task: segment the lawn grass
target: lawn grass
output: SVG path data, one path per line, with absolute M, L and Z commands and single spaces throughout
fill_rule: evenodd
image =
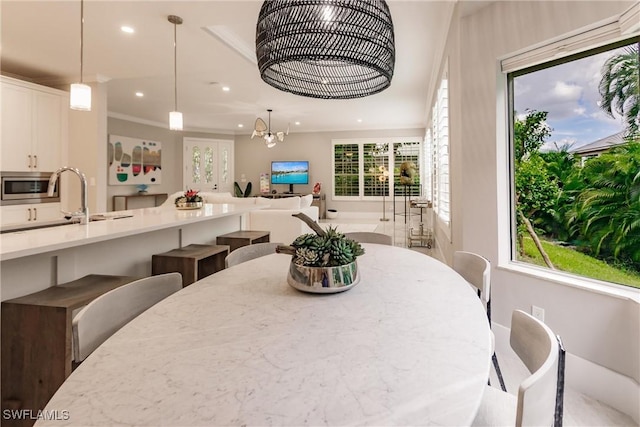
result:
M 570 248 L 557 245 L 547 241 L 542 241 L 542 245 L 556 269 L 592 278 L 624 285 L 640 288 L 640 274 L 616 268 L 600 260 L 596 259 Z M 525 258 L 521 260 L 542 266 L 546 265 L 530 237 L 524 238 Z

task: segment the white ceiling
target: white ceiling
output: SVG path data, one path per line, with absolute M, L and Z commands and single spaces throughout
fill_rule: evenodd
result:
M 290 122 L 292 132 L 409 128 L 424 127 L 426 118 L 426 98 L 434 63 L 438 62 L 454 1 L 388 1 L 395 27 L 396 53 L 395 73 L 390 88 L 378 94 L 354 100 L 321 100 L 297 96 L 274 89 L 261 80 L 253 57 L 247 58 L 211 34 L 207 27 L 217 26 L 234 36 L 245 50 L 254 55 L 255 26 L 262 1 L 251 0 L 217 1 L 157 1 L 85 0 L 84 53 L 84 81 L 108 80 L 108 111 L 117 117 L 133 117 L 148 123 L 168 124 L 168 112 L 173 110 L 173 25 L 166 20 L 172 14 L 183 17 L 184 23 L 177 28 L 178 48 L 178 109 L 184 113 L 185 129 L 217 131 L 228 133 L 251 133 L 256 116 L 267 119 L 266 109 L 272 108 L 272 131 L 284 130 Z M 1 4 L 1 64 L 3 73 L 21 76 L 39 83 L 53 85 L 79 81 L 80 61 L 80 1 L 49 0 L 45 1 L 3 0 Z M 119 29 L 123 24 L 135 28 L 135 34 L 126 34 Z M 485 2 L 470 2 L 468 7 L 474 8 Z M 135 91 L 143 91 L 144 97 L 136 98 Z M 230 92 L 221 91 L 223 84 L 230 87 Z

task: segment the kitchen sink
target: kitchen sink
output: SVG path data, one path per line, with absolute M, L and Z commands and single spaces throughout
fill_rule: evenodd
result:
M 19 232 L 54 227 L 78 224 L 78 220 L 64 219 L 49 221 L 31 224 L 8 225 L 0 228 L 0 234 Z M 91 215 L 89 219 L 90 222 L 128 218 L 134 216 L 130 214 L 116 214 L 110 213 L 108 214 L 101 214 Z

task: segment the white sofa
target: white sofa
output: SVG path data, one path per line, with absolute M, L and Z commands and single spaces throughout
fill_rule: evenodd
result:
M 243 215 L 242 228 L 248 230 L 257 230 L 270 231 L 270 241 L 287 244 L 291 243 L 299 235 L 313 232 L 304 222 L 291 215 L 301 212 L 317 222 L 319 218 L 319 210 L 317 206 L 311 206 L 313 199 L 311 194 L 301 197 L 297 196 L 291 197 L 272 199 L 261 197 L 237 198 L 228 193 L 199 192 L 205 203 L 247 204 L 264 205 L 264 209 L 253 211 Z M 181 191 L 171 195 L 160 207 L 172 207 L 176 198 L 185 193 Z

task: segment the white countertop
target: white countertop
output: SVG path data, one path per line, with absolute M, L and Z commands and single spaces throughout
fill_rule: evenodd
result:
M 482 304 L 468 284 L 448 266 L 413 250 L 365 243 L 366 254 L 358 258 L 361 282 L 344 293 L 319 295 L 302 293 L 288 286 L 286 279 L 290 256 L 272 254 L 224 270 L 191 285 L 152 307 L 112 336 L 75 370 L 46 406 L 46 411 L 57 411 L 59 421 L 37 421 L 36 426 L 64 425 L 87 426 L 110 425 L 134 426 L 321 425 L 469 425 L 475 416 L 489 375 L 490 359 L 490 331 Z
M 98 221 L 93 221 L 86 225 L 72 224 L 4 234 L 0 235 L 0 260 L 3 261 L 56 250 L 69 248 L 102 241 L 198 222 L 240 214 L 253 210 L 262 208 L 265 206 L 247 205 L 217 204 L 205 204 L 202 209 L 192 210 L 178 210 L 172 207 L 140 209 L 105 213 L 105 217 L 132 215 L 131 217 Z

